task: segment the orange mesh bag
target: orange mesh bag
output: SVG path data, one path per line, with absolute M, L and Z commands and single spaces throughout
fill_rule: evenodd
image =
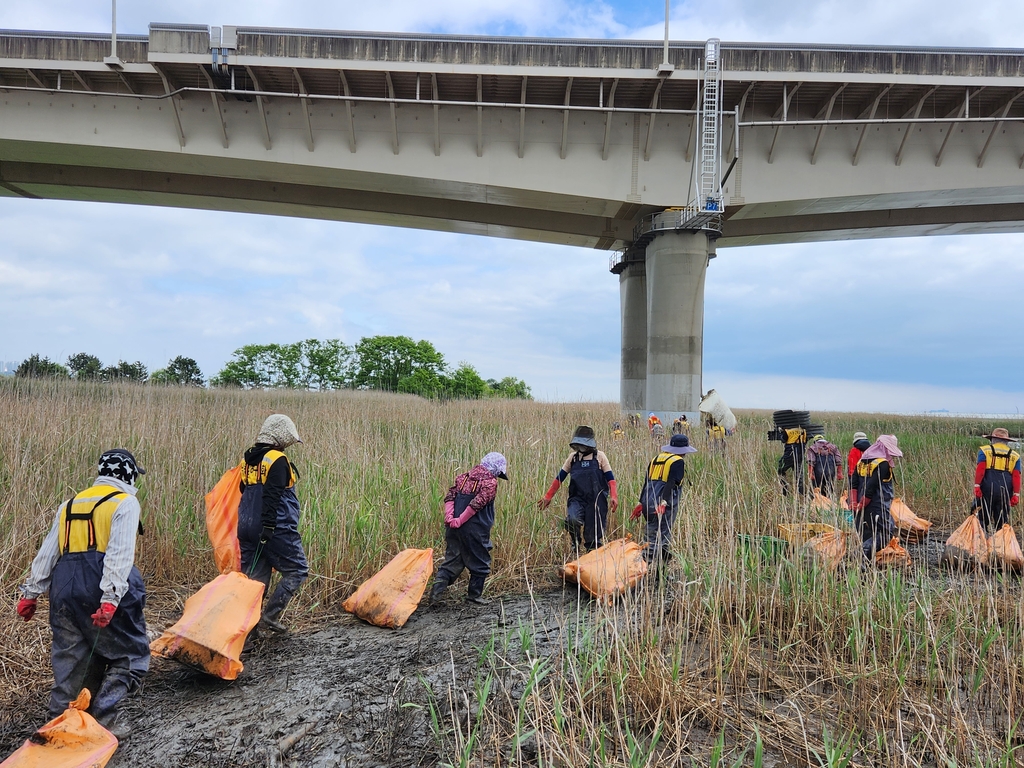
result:
M 433 549 L 410 549 L 400 552 L 381 570 L 361 585 L 342 605 L 345 610 L 376 626 L 391 628 L 401 628 L 417 608 L 433 570 Z
M 91 697 L 88 689 L 83 689 L 76 700 L 60 715 L 40 728 L 16 751 L 0 764 L 1 768 L 104 768 L 119 745 L 117 739 L 86 712 L 90 704 Z
M 643 549 L 629 538 L 623 538 L 611 542 L 584 555 L 577 560 L 566 564 L 562 567 L 560 573 L 564 579 L 575 581 L 596 598 L 610 600 L 636 585 L 647 574 L 648 566 L 642 555 Z
M 812 497 L 810 503 L 811 508 L 816 510 L 827 511 L 834 509 L 837 506 L 835 502 L 822 494 L 818 488 L 814 488 Z
M 151 654 L 175 660 L 226 680 L 234 680 L 244 667 L 239 660 L 247 635 L 260 619 L 264 585 L 236 571 L 218 576 L 186 600 L 182 618 L 151 644 Z
M 908 543 L 917 543 L 925 538 L 933 523 L 917 516 L 912 511 L 900 498 L 895 498 L 891 505 L 890 512 L 898 530 L 906 539 Z
M 802 548 L 812 554 L 815 558 L 820 559 L 829 570 L 835 570 L 845 557 L 847 550 L 847 534 L 839 531 L 819 534 L 812 538 Z
M 1005 524 L 990 540 L 990 567 L 1020 572 L 1024 567 L 1024 554 L 1013 529 L 1009 524 Z
M 977 517 L 973 514 L 968 516 L 964 523 L 953 532 L 946 542 L 944 551 L 940 562 L 949 566 L 959 568 L 972 569 L 988 561 L 990 548 L 984 531 Z
M 222 574 L 241 569 L 240 549 L 237 537 L 238 509 L 241 498 L 240 483 L 242 475 L 242 463 L 226 472 L 210 492 L 205 497 L 207 530 L 213 549 L 216 566 Z
M 875 559 L 875 565 L 881 568 L 904 567 L 909 567 L 912 561 L 909 554 L 906 549 L 901 546 L 898 538 L 894 537 L 886 547 L 876 552 Z

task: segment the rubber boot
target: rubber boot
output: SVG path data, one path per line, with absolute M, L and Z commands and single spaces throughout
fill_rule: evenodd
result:
M 280 622 L 281 616 L 295 594 L 301 586 L 305 579 L 305 575 L 301 575 L 289 573 L 283 573 L 276 589 L 267 602 L 263 610 L 260 623 L 275 632 L 281 633 L 288 632 L 287 627 Z
M 470 575 L 467 597 L 467 601 L 480 605 L 489 605 L 491 601 L 482 596 L 485 581 L 486 577 L 478 575 Z
M 448 583 L 444 581 L 435 580 L 428 601 L 428 607 L 432 607 L 438 604 L 444 592 L 448 586 Z

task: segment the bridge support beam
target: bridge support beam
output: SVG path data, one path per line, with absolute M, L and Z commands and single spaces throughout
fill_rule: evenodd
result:
M 646 397 L 647 355 L 647 292 L 646 269 L 644 260 L 630 261 L 620 275 L 621 337 L 621 365 L 620 396 L 621 406 L 624 412 L 636 412 L 644 410 Z
M 702 392 L 702 352 L 705 279 L 709 252 L 708 235 L 702 231 L 666 231 L 656 235 L 646 248 L 647 328 L 646 410 L 656 412 L 665 424 L 685 412 L 691 420 L 695 420 Z

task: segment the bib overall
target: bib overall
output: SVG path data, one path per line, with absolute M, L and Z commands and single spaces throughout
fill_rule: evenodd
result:
M 600 466 L 596 453 L 586 455 L 590 458 L 584 458 L 578 451 L 573 457 L 569 471 L 570 478 L 565 526 L 571 537 L 574 547 L 579 550 L 581 543 L 587 552 L 601 546 L 607 525 L 609 485 Z

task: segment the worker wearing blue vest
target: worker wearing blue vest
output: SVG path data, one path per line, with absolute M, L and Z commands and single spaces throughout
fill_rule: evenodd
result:
M 649 464 L 644 485 L 641 491 L 640 500 L 630 518 L 636 519 L 643 515 L 646 521 L 645 547 L 644 556 L 647 561 L 657 565 L 668 558 L 672 530 L 678 511 L 681 484 L 684 478 L 685 465 L 683 456 L 697 452 L 689 443 L 689 437 L 683 434 L 676 434 L 671 437 L 669 444 L 662 446 L 660 452 Z
M 52 719 L 62 713 L 86 686 L 92 695 L 89 713 L 121 739 L 129 732 L 128 724 L 117 720 L 119 705 L 149 669 L 150 650 L 144 614 L 146 591 L 141 575 L 134 563 L 136 535 L 142 531 L 135 482 L 145 471 L 127 449 L 112 449 L 100 455 L 96 481 L 58 508 L 53 524 L 33 562 L 29 578 L 22 586 L 17 612 L 26 622 L 35 615 L 38 596 L 49 591 L 49 618 L 52 635 L 51 660 L 54 678 L 48 710 Z
M 284 632 L 287 628 L 279 621 L 282 613 L 308 576 L 308 566 L 298 529 L 300 510 L 295 488 L 300 474 L 282 451 L 301 441 L 293 421 L 285 414 L 273 414 L 265 420 L 253 446 L 245 451 L 238 519 L 238 534 L 242 572 L 269 587 L 272 571 L 276 570 L 281 577 L 276 590 L 265 602 L 259 625 L 277 632 Z

